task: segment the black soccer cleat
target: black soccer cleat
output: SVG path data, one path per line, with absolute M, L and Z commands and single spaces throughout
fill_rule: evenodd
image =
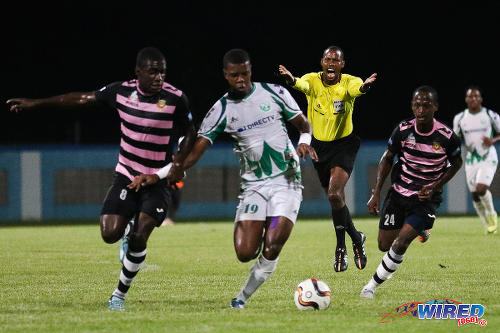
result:
M 345 271 L 348 267 L 348 258 L 346 248 L 337 248 L 335 253 L 334 264 L 334 269 L 336 272 L 340 272 Z
M 364 248 L 364 244 L 366 240 L 366 235 L 365 237 L 364 233 L 360 232 L 361 237 L 361 241 L 360 242 L 356 244 L 355 242 L 352 243 L 353 247 L 354 255 L 354 261 L 357 268 L 361 270 L 365 268 L 367 262 L 367 258 L 366 253 Z

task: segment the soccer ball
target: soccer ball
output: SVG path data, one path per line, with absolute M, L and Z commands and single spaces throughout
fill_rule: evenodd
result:
M 308 279 L 299 283 L 296 289 L 294 298 L 296 306 L 300 310 L 323 310 L 328 308 L 330 304 L 330 299 L 331 291 L 328 285 L 324 282 L 320 280 L 316 279 Z

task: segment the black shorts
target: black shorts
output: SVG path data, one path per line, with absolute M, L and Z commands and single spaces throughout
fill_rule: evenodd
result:
M 165 180 L 161 180 L 155 184 L 142 188 L 138 192 L 128 189 L 127 185 L 131 183 L 130 179 L 121 174 L 116 172 L 114 176 L 114 180 L 106 195 L 101 212 L 101 215 L 107 214 L 120 215 L 130 219 L 140 212 L 144 212 L 152 217 L 158 222 L 159 227 L 167 215 L 168 205 L 170 201 L 170 191 Z
M 329 185 L 331 170 L 335 167 L 340 167 L 350 175 L 353 169 L 356 156 L 360 146 L 360 138 L 352 133 L 348 136 L 334 141 L 320 141 L 312 137 L 311 146 L 316 150 L 318 157 L 318 162 L 313 162 L 314 167 L 316 170 L 322 187 L 328 187 Z
M 430 229 L 432 228 L 436 217 L 436 211 L 440 204 L 441 200 L 441 196 L 436 196 L 431 200 L 421 201 L 416 198 L 408 198 L 401 195 L 391 188 L 386 197 L 381 212 L 381 216 L 379 224 L 379 229 L 388 230 L 396 230 L 401 229 L 404 223 L 410 224 L 417 232 Z

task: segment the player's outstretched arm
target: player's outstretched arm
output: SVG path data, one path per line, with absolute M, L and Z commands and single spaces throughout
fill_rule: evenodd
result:
M 278 72 L 282 78 L 284 78 L 288 85 L 293 85 L 295 81 L 295 78 L 290 71 L 287 70 L 283 65 L 279 65 Z
M 83 105 L 96 102 L 95 92 L 73 92 L 61 95 L 45 98 L 36 99 L 22 98 L 13 98 L 6 101 L 6 103 L 9 107 L 10 111 L 14 112 L 18 112 L 24 110 L 34 110 L 41 107 L 61 107 L 70 106 Z
M 375 81 L 377 77 L 377 73 L 374 73 L 364 81 L 362 86 L 359 88 L 360 92 L 364 93 L 368 92 L 371 87 L 371 86 Z
M 395 155 L 390 150 L 386 150 L 383 155 L 378 165 L 376 182 L 375 186 L 372 190 L 372 195 L 369 200 L 367 204 L 367 208 L 369 213 L 376 216 L 379 212 L 380 204 L 380 195 L 382 187 L 384 183 L 392 168 L 393 161 Z
M 317 153 L 314 148 L 310 146 L 311 141 L 312 137 L 312 127 L 307 119 L 303 114 L 300 114 L 289 121 L 298 129 L 301 134 L 298 144 L 297 149 L 297 155 L 304 160 L 308 154 L 312 160 L 316 162 L 318 161 Z

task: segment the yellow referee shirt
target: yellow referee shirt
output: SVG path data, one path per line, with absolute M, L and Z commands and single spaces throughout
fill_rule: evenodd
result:
M 342 74 L 340 82 L 334 85 L 329 86 L 324 84 L 321 78 L 322 72 L 304 74 L 301 78 L 296 78 L 296 82 L 293 88 L 303 92 L 307 96 L 308 106 L 307 116 L 313 127 L 313 134 L 316 139 L 322 141 L 333 141 L 347 136 L 353 132 L 352 114 L 355 98 L 363 94 L 358 89 L 364 84 L 361 78 L 346 74 Z

